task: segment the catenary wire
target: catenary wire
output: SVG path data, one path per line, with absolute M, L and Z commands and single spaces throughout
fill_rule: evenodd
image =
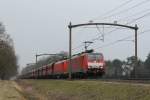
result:
M 130 11 L 130 10 L 142 5 L 143 4 L 148 3 L 146 2 L 150 2 L 150 0 L 145 0 L 141 2 L 140 2 L 137 4 L 131 7 L 120 11 L 116 13 L 110 15 L 102 18 L 102 20 L 105 19 L 109 18 L 116 15 L 122 14 L 122 13 Z
M 128 36 L 126 37 L 115 41 L 101 46 L 94 49 L 97 49 L 105 47 L 110 46 L 123 41 L 124 40 L 128 39 L 133 37 L 134 35 L 130 36 Z M 144 34 L 148 32 L 150 32 L 150 29 L 146 30 L 138 34 L 138 36 Z
M 115 11 L 120 8 L 127 5 L 128 4 L 134 0 L 128 0 L 124 2 L 118 6 L 110 10 L 103 14 L 104 15 L 106 15 L 112 13 L 114 11 Z M 103 15 L 99 16 L 95 18 L 91 19 L 92 20 L 97 20 L 98 19 Z
M 150 15 L 150 12 L 149 12 L 145 14 L 137 18 L 136 18 L 131 21 L 126 23 L 125 25 L 131 24 L 132 23 L 138 20 Z M 98 37 L 92 39 L 89 41 L 95 42 L 93 41 L 100 40 L 98 39 L 102 36 L 98 36 Z M 120 26 L 119 28 L 115 28 L 115 29 L 111 31 L 104 35 L 107 35 L 117 30 L 118 29 L 120 29 Z M 72 49 L 74 50 L 79 48 L 85 45 L 80 45 Z M 146 1 L 147 1 L 148 0 L 146 0 Z

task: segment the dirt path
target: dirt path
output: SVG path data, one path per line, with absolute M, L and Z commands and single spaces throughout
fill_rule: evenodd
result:
M 16 82 L 12 81 L 4 81 L 0 80 L 0 100 L 26 100 L 22 94 L 21 93 L 22 89 L 18 86 Z

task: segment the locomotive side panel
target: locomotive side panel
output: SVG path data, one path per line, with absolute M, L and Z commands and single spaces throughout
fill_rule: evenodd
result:
M 87 73 L 88 67 L 88 63 L 87 54 L 84 55 L 80 57 L 81 64 L 82 66 L 81 65 L 81 70 L 85 73 Z
M 73 59 L 72 60 L 72 72 L 74 73 L 83 71 L 81 70 L 82 66 L 82 61 L 81 57 L 77 57 Z
M 64 74 L 67 74 L 68 72 L 68 68 L 69 64 L 68 60 L 65 60 L 63 63 L 63 70 Z
M 55 63 L 54 68 L 54 74 L 63 74 L 64 72 L 64 66 L 63 62 L 57 62 L 59 63 Z

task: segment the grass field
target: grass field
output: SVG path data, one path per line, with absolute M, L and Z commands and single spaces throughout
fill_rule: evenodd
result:
M 150 85 L 145 85 L 130 83 L 109 83 L 102 81 L 92 81 L 76 80 L 72 81 L 64 80 L 22 80 L 18 82 L 26 91 L 26 97 L 27 95 L 29 96 L 30 94 L 30 99 L 33 98 L 37 98 L 34 100 L 38 100 L 38 98 L 40 98 L 39 100 L 150 100 Z

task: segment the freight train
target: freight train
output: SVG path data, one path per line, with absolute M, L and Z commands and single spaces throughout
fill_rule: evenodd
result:
M 73 56 L 71 62 L 71 72 L 72 78 L 80 78 L 95 77 L 100 76 L 100 77 L 105 74 L 105 63 L 104 58 L 102 53 L 87 53 L 86 52 L 76 55 Z M 43 66 L 39 68 L 34 68 L 31 70 L 27 72 L 22 74 L 21 77 L 22 78 L 28 78 L 37 79 L 42 78 L 40 79 L 49 78 L 68 78 L 69 72 L 69 59 L 65 59 L 65 60 L 58 61 L 54 63 L 51 63 L 47 65 Z

